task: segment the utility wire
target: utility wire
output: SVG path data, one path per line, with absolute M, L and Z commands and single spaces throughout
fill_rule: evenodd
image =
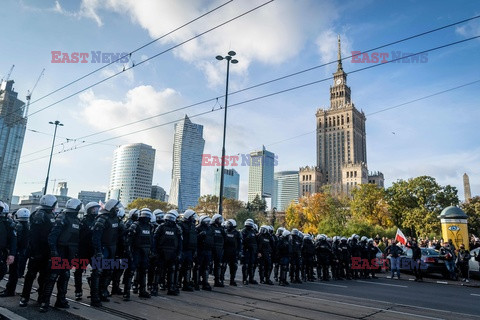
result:
M 390 60 L 384 63 L 365 67 L 347 73 L 347 75 L 355 73 L 391 63 L 424 53 L 437 50 L 479 38 L 480 36 L 475 36 L 470 38 L 435 47 L 433 48 Z M 288 92 L 316 84 L 322 82 L 333 79 L 334 77 L 330 77 L 307 83 L 275 92 L 250 99 L 246 100 L 230 105 L 229 108 L 236 106 L 267 98 L 269 97 Z M 73 149 L 62 151 L 64 152 L 73 150 L 112 140 L 134 134 L 142 132 L 180 121 L 181 119 L 171 121 L 150 127 L 108 138 L 77 147 Z M 480 80 L 476 80 L 476 81 L 453 88 L 445 90 L 442 92 L 433 94 L 427 97 L 433 96 L 450 91 L 469 85 L 479 82 Z M 196 117 L 221 110 L 222 109 L 213 109 L 190 116 L 190 118 Z M 22 164 L 48 157 L 49 156 L 44 156 L 20 163 Z M 390 107 L 385 110 L 374 112 L 377 113 L 399 107 L 399 106 Z M 417 101 L 427 98 L 425 97 L 414 100 Z M 302 136 L 312 132 L 309 132 L 299 136 Z M 59 152 L 55 154 L 62 153 L 63 152 Z M 286 140 L 293 139 L 290 138 Z M 404 105 L 409 103 L 405 103 Z
M 197 17 L 172 30 L 153 40 L 135 49 L 129 53 L 111 62 L 88 73 L 68 83 L 63 86 L 58 88 L 39 98 L 30 103 L 30 105 L 42 100 L 47 97 L 70 86 L 75 83 L 113 64 L 119 61 L 128 56 L 129 58 L 134 53 L 168 36 L 202 18 L 214 12 L 232 2 L 234 0 L 230 0 Z
M 179 43 L 148 58 L 143 60 L 136 64 L 133 63 L 130 67 L 125 68 L 121 71 L 113 74 L 84 88 L 71 94 L 36 111 L 31 113 L 29 117 L 34 115 L 45 110 L 62 102 L 69 99 L 74 96 L 78 95 L 78 94 L 96 86 L 121 74 L 124 72 L 134 68 L 170 51 L 202 36 L 219 28 L 248 14 L 261 8 L 274 1 L 275 0 L 271 0 L 249 10 L 207 30 L 188 39 Z M 13 122 L 14 123 L 23 120 L 23 118 Z M 33 102 L 40 101 L 38 99 Z
M 438 31 L 463 23 L 480 18 L 480 14 L 479 15 L 430 30 L 395 41 L 373 48 L 363 51 L 359 53 L 342 58 L 341 61 L 360 55 L 396 44 L 429 34 Z M 107 129 L 84 136 L 78 139 L 85 138 L 108 132 L 114 130 L 127 126 L 138 123 L 168 114 L 210 102 L 218 99 L 224 97 L 224 95 L 217 97 L 208 99 L 182 107 L 165 112 L 118 126 Z M 310 71 L 338 62 L 338 59 L 330 62 L 312 67 L 274 79 L 264 82 L 229 93 L 229 95 L 232 95 L 278 81 Z M 27 155 L 34 154 L 48 149 L 46 148 L 41 150 L 33 152 Z M 28 156 L 25 155 L 21 157 Z M 87 88 L 83 90 L 89 89 Z

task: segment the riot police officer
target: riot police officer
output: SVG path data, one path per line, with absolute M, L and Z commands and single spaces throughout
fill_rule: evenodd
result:
M 212 289 L 208 282 L 209 272 L 209 267 L 212 260 L 212 251 L 214 248 L 214 231 L 210 224 L 211 218 L 205 215 L 199 218 L 199 224 L 196 228 L 197 236 L 197 258 L 195 264 L 195 278 L 194 282 L 196 290 L 199 290 L 200 280 L 201 277 L 202 290 L 211 291 Z
M 318 240 L 316 244 L 317 268 L 317 272 L 318 280 L 329 281 L 329 268 L 330 262 L 332 258 L 332 250 L 329 244 L 328 244 L 326 236 L 322 234 L 318 236 Z
M 315 281 L 314 273 L 315 259 L 315 245 L 312 237 L 309 233 L 304 236 L 302 247 L 302 259 L 304 267 L 304 273 L 303 271 L 304 277 L 304 281 L 308 281 L 310 282 Z
M 150 298 L 150 294 L 146 291 L 146 279 L 150 253 L 152 242 L 151 225 L 150 225 L 152 213 L 148 208 L 141 209 L 138 217 L 138 221 L 132 223 L 128 231 L 126 242 L 126 253 L 132 263 L 129 269 L 129 274 L 126 274 L 124 280 L 125 284 L 123 300 L 128 302 L 130 299 L 130 294 L 131 282 L 135 272 L 137 270 L 139 287 L 139 297 L 144 298 Z
M 241 233 L 242 237 L 243 248 L 242 257 L 242 267 L 243 283 L 244 285 L 253 284 L 259 284 L 254 278 L 254 266 L 255 266 L 258 247 L 256 239 L 256 233 L 254 229 L 254 221 L 251 219 L 247 219 L 244 224 L 244 228 Z
M 223 283 L 227 267 L 228 265 L 230 272 L 230 286 L 237 286 L 237 283 L 235 282 L 235 278 L 238 267 L 238 260 L 241 254 L 242 248 L 242 240 L 240 232 L 236 228 L 237 224 L 234 219 L 230 219 L 226 221 L 226 227 L 225 234 L 226 232 L 224 247 L 224 253 L 222 267 L 222 273 L 221 278 Z
M 193 257 L 196 256 L 197 246 L 197 235 L 195 227 L 195 224 L 199 216 L 193 210 L 189 209 L 184 212 L 183 219 L 179 225 L 182 230 L 183 241 L 182 248 L 182 258 L 181 263 L 180 278 L 183 279 L 182 291 L 194 291 L 192 279 Z
M 93 227 L 100 208 L 100 204 L 96 202 L 89 202 L 85 207 L 85 213 L 80 223 L 80 230 L 79 243 L 78 256 L 81 261 L 84 261 L 88 259 L 90 266 L 91 264 L 91 259 L 94 255 L 94 252 L 92 240 L 92 229 Z M 75 287 L 75 297 L 77 301 L 82 299 L 83 294 L 82 281 L 82 274 L 86 271 L 81 268 L 77 268 L 74 273 Z M 86 279 L 90 280 L 90 277 Z
M 352 258 L 361 259 L 362 252 L 361 251 L 361 246 L 359 243 L 359 239 L 360 239 L 359 235 L 355 234 L 354 234 L 348 239 L 347 243 L 349 246 L 349 251 L 351 255 Z M 353 277 L 354 279 L 358 279 L 360 275 L 359 270 L 354 268 L 353 273 Z
M 15 262 L 15 258 L 17 247 L 17 238 L 14 221 L 8 217 L 8 213 L 9 209 L 8 205 L 1 201 L 0 202 L 0 279 L 1 281 L 7 272 L 8 266 Z
M 158 282 L 156 282 L 155 277 L 157 273 L 157 260 L 158 258 L 152 251 L 149 257 L 149 264 L 147 276 L 147 286 L 152 296 L 156 296 L 158 293 Z M 152 228 L 152 237 L 157 227 L 163 223 L 164 223 L 164 214 L 163 210 L 159 209 L 155 209 L 152 213 L 152 220 L 155 220 L 155 224 L 151 222 Z
M 279 285 L 284 286 L 290 285 L 287 281 L 287 275 L 289 266 L 290 258 L 292 254 L 292 247 L 290 237 L 290 231 L 286 230 L 282 230 L 282 234 L 279 238 L 278 247 L 278 253 L 280 268 Z
M 126 239 L 128 231 L 124 222 L 125 214 L 125 210 L 122 206 L 117 213 L 118 222 L 119 236 L 117 242 L 117 248 L 115 256 L 115 259 L 118 259 L 118 261 L 126 261 L 128 265 L 128 258 L 126 252 Z M 112 272 L 112 286 L 111 295 L 121 295 L 124 293 L 120 287 L 120 280 L 125 270 L 124 268 L 115 268 Z
M 363 267 L 360 271 L 360 274 L 361 278 L 365 279 L 369 278 L 369 274 L 370 264 L 371 260 L 368 259 L 368 255 L 367 242 L 368 238 L 366 236 L 362 236 L 359 242 L 358 241 L 358 246 L 360 253 L 361 261 L 368 261 L 368 263 L 364 264 L 362 263 Z
M 15 221 L 15 229 L 17 236 L 17 253 L 15 257 L 14 261 L 9 267 L 9 278 L 7 283 L 6 288 L 0 295 L 0 297 L 7 297 L 14 296 L 17 283 L 20 276 L 23 276 L 27 259 L 28 249 L 29 225 L 29 221 L 30 211 L 25 208 L 21 208 L 16 211 L 14 215 Z M 6 232 L 5 235 L 9 235 Z
M 347 242 L 347 238 L 343 236 L 340 240 L 340 243 L 337 248 L 339 256 L 340 271 L 342 276 L 344 275 L 348 281 L 351 279 L 351 273 L 350 268 L 352 255 L 351 254 L 350 247 Z
M 118 212 L 123 206 L 119 200 L 113 199 L 109 199 L 105 204 L 104 208 L 100 210 L 97 218 L 93 227 L 92 240 L 95 256 L 94 255 L 95 263 L 92 262 L 91 291 L 91 305 L 97 307 L 102 306 L 101 301 L 108 302 L 108 292 L 107 288 L 112 276 L 112 270 L 110 269 L 102 270 L 101 265 L 102 266 L 103 259 L 114 259 L 116 252 L 116 248 L 119 235 L 119 225 L 117 216 Z
M 213 271 L 214 275 L 214 287 L 225 287 L 221 279 L 221 272 L 223 256 L 225 237 L 226 236 L 224 228 L 222 225 L 223 221 L 223 217 L 219 214 L 214 214 L 210 223 L 211 223 L 214 233 L 214 248 L 212 252 L 212 257 L 214 265 Z
M 140 212 L 140 210 L 136 208 L 134 208 L 129 211 L 128 218 L 125 224 L 125 229 L 128 233 L 129 227 L 136 221 L 138 221 L 138 216 Z M 123 285 L 125 286 L 127 278 L 129 277 L 125 276 L 126 275 L 130 274 L 130 273 L 132 262 L 127 256 L 127 260 L 128 266 L 125 272 L 123 279 Z M 138 282 L 136 277 L 135 277 L 132 283 L 132 287 L 133 293 L 138 294 Z
M 42 302 L 40 308 L 40 312 L 47 312 L 49 308 L 50 300 L 55 283 L 57 283 L 57 297 L 55 307 L 60 308 L 70 308 L 66 299 L 66 295 L 68 288 L 68 283 L 70 276 L 70 270 L 69 266 L 64 266 L 70 264 L 77 255 L 78 251 L 80 225 L 80 221 L 78 217 L 78 213 L 82 207 L 82 202 L 77 199 L 73 198 L 67 201 L 65 210 L 60 213 L 56 218 L 55 223 L 48 237 L 48 243 L 50 248 L 51 264 L 51 269 L 50 276 L 47 282 L 43 293 Z
M 257 255 L 259 268 L 260 283 L 265 284 L 273 285 L 273 283 L 270 279 L 271 272 L 273 245 L 274 247 L 273 240 L 270 235 L 268 226 L 264 225 L 260 226 L 260 231 L 257 237 L 257 243 L 258 251 Z
M 165 222 L 156 229 L 154 236 L 154 250 L 158 257 L 158 261 L 162 264 L 161 269 L 166 272 L 167 284 L 167 295 L 178 295 L 180 291 L 178 291 L 175 274 L 176 274 L 176 268 L 181 257 L 182 249 L 182 230 L 176 223 L 177 216 L 173 213 L 168 212 L 164 217 Z
M 279 280 L 279 275 L 280 265 L 279 260 L 278 245 L 283 232 L 286 229 L 282 227 L 279 227 L 276 232 L 275 235 L 275 240 L 276 246 L 275 244 L 274 260 L 273 258 L 274 266 L 274 280 L 278 282 Z
M 32 288 L 33 283 L 38 273 L 38 296 L 41 298 L 44 292 L 45 284 L 48 279 L 50 272 L 49 264 L 50 252 L 50 248 L 48 242 L 48 236 L 52 228 L 55 221 L 54 210 L 57 204 L 57 198 L 52 195 L 48 194 L 41 197 L 40 202 L 40 207 L 30 215 L 29 259 L 23 288 L 19 305 L 21 307 L 27 306 Z M 41 299 L 38 300 L 41 304 Z
M 294 228 L 291 233 L 292 255 L 290 263 L 290 279 L 292 283 L 302 283 L 300 276 L 300 270 L 302 263 L 302 244 L 303 240 L 300 236 L 300 233 L 298 229 Z

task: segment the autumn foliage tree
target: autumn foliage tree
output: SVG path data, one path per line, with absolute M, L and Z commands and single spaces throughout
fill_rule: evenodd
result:
M 174 205 L 159 200 L 148 198 L 138 198 L 130 203 L 127 207 L 128 210 L 135 208 L 140 209 L 144 208 L 148 208 L 152 211 L 157 210 L 155 209 L 160 209 L 165 212 L 166 212 L 172 209 L 176 209 L 178 208 Z
M 352 217 L 359 222 L 365 222 L 371 225 L 387 228 L 391 227 L 393 224 L 390 213 L 388 204 L 386 200 L 386 194 L 384 189 L 374 184 L 362 184 L 353 190 L 352 193 L 353 198 L 350 203 Z

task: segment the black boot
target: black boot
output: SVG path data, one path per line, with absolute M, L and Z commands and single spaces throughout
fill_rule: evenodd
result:
M 70 273 L 68 271 L 63 275 L 59 277 L 57 285 L 58 291 L 57 297 L 55 305 L 56 308 L 61 308 L 65 309 L 70 307 L 69 306 L 67 299 L 66 301 L 66 296 L 68 288 L 68 282 L 70 277 Z
M 130 293 L 132 278 L 128 276 L 124 276 L 124 286 L 123 297 L 123 301 L 130 301 Z
M 249 271 L 249 284 L 253 284 L 255 285 L 259 283 L 254 279 L 254 270 L 256 269 L 252 268 Z
M 90 305 L 94 307 L 102 307 L 102 304 L 100 298 L 100 293 L 99 289 L 100 285 L 100 280 L 98 272 L 94 271 L 92 274 L 90 282 L 91 288 L 90 292 L 90 296 L 91 300 Z
M 212 291 L 212 288 L 208 282 L 208 279 L 209 275 L 208 270 L 205 270 L 203 274 L 202 285 L 202 290 L 208 291 Z
M 182 290 L 185 291 L 189 292 L 193 292 L 194 290 L 193 286 L 191 284 L 191 269 L 189 268 L 185 271 L 184 275 L 183 284 Z
M 151 297 L 150 293 L 147 292 L 146 287 L 146 272 L 142 271 L 138 271 L 139 289 L 139 297 L 142 298 L 149 298 Z
M 49 278 L 44 287 L 43 296 L 39 297 L 42 302 L 41 301 L 40 308 L 40 312 L 44 313 L 48 312 L 50 304 L 50 299 L 53 292 L 54 287 L 58 277 L 58 274 L 52 272 Z

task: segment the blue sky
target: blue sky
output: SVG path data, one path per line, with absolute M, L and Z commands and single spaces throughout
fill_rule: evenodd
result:
M 23 195 L 41 189 L 46 172 L 53 127 L 47 123 L 58 119 L 66 125 L 58 130 L 57 151 L 67 151 L 54 156 L 50 178 L 68 181 L 69 195 L 74 196 L 81 190 L 107 191 L 113 152 L 116 145 L 134 142 L 150 143 L 157 151 L 153 183 L 170 190 L 173 130 L 172 124 L 87 147 L 86 144 L 157 125 L 218 108 L 224 103 L 223 98 L 184 110 L 175 112 L 130 126 L 86 138 L 81 137 L 201 101 L 224 95 L 226 65 L 214 58 L 235 49 L 239 63 L 230 68 L 230 90 L 234 91 L 328 62 L 336 59 L 337 33 L 342 37 L 342 53 L 345 57 L 352 51 L 362 51 L 480 14 L 480 5 L 474 1 L 280 1 L 276 0 L 257 10 L 69 99 L 30 116 L 14 194 Z M 388 187 L 394 181 L 426 174 L 435 177 L 440 184 L 454 184 L 463 200 L 462 174 L 468 172 L 473 194 L 480 194 L 479 82 L 462 88 L 384 112 L 374 112 L 480 79 L 479 39 L 428 53 L 427 63 L 404 63 L 388 64 L 349 75 L 348 84 L 352 90 L 352 100 L 367 116 L 367 154 L 369 171 L 383 171 Z M 33 101 L 103 65 L 94 63 L 57 63 L 51 63 L 52 51 L 73 52 L 129 52 L 227 1 L 161 1 L 109 0 L 57 1 L 8 0 L 1 2 L 0 25 L 2 32 L 0 71 L 2 78 L 15 63 L 11 79 L 15 79 L 15 88 L 23 99 L 44 67 L 45 73 L 33 95 Z M 232 107 L 229 111 L 226 150 L 227 155 L 246 153 L 264 146 L 278 155 L 278 170 L 296 170 L 301 166 L 316 164 L 315 135 L 310 133 L 294 139 L 285 140 L 315 130 L 315 111 L 329 106 L 329 87 L 333 82 L 329 80 L 296 90 Z M 133 54 L 127 67 L 150 57 L 267 1 L 248 0 L 232 2 L 192 24 Z M 412 53 L 480 35 L 480 18 L 473 21 L 379 50 L 390 54 L 394 51 Z M 334 64 L 293 77 L 230 96 L 229 105 L 328 77 L 337 69 Z M 192 118 L 193 122 L 204 125 L 205 153 L 221 155 L 223 110 Z M 32 113 L 123 69 L 124 64 L 115 64 L 30 106 Z M 213 193 L 214 167 L 203 167 L 201 194 Z M 242 201 L 247 199 L 248 167 L 239 167 Z M 368 65 L 344 60 L 343 67 L 347 73 Z

